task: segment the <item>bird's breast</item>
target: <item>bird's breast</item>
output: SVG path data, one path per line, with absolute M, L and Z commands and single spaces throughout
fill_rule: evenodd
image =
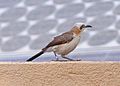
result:
M 73 38 L 73 40 L 71 42 L 60 45 L 54 47 L 54 51 L 58 54 L 62 55 L 66 55 L 75 49 L 78 44 L 79 44 L 80 38 L 78 35 L 77 37 Z

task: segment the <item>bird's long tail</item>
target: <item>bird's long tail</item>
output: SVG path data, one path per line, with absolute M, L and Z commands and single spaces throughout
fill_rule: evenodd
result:
M 44 50 L 42 50 L 42 51 L 33 56 L 27 60 L 26 59 L 27 63 L 29 61 L 31 61 L 35 59 L 39 56 L 43 54 L 44 52 Z

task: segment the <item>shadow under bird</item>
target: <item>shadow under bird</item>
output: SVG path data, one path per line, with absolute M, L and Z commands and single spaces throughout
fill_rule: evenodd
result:
M 71 30 L 64 33 L 58 36 L 54 37 L 54 39 L 45 47 L 39 52 L 35 55 L 28 59 L 27 61 L 31 61 L 35 59 L 41 55 L 47 52 L 54 52 L 55 57 L 56 57 L 56 61 L 59 61 L 59 58 L 57 56 L 58 55 L 56 54 L 61 55 L 62 58 L 72 61 L 75 61 L 72 59 L 65 56 L 67 55 L 71 52 L 76 48 L 80 41 L 81 33 L 86 29 L 84 28 L 89 28 L 93 27 L 90 25 L 86 25 L 82 23 L 76 23 L 72 28 Z

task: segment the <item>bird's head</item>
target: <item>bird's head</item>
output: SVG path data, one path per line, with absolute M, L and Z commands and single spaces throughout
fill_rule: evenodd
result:
M 77 23 L 74 25 L 78 28 L 79 28 L 80 31 L 83 31 L 87 28 L 92 28 L 92 26 L 90 25 L 86 25 L 82 23 Z
M 82 23 L 76 23 L 72 29 L 71 31 L 77 35 L 80 35 L 81 31 L 82 32 L 87 28 L 91 28 L 93 26 L 89 25 L 86 25 Z

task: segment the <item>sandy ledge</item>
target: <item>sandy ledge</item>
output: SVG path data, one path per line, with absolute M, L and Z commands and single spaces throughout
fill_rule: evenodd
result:
M 80 62 L 0 62 L 0 86 L 120 86 L 120 62 L 98 62 L 86 61 L 82 61 Z

